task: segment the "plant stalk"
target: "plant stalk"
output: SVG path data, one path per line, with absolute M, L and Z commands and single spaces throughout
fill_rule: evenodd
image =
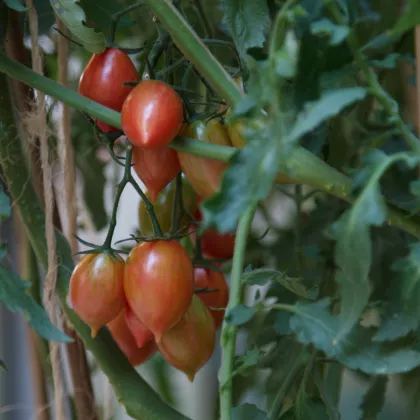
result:
M 232 416 L 232 376 L 236 346 L 237 327 L 232 325 L 228 325 L 224 319 L 221 335 L 222 356 L 221 357 L 221 368 L 219 372 L 219 378 L 220 386 L 219 390 L 220 398 L 220 420 L 231 420 Z M 252 203 L 240 219 L 238 226 L 235 243 L 229 301 L 226 311 L 227 314 L 241 302 L 241 279 L 244 267 L 246 245 L 249 231 L 252 220 L 257 207 L 257 203 Z

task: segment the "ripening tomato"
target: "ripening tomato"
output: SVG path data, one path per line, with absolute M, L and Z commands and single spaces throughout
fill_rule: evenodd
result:
M 194 283 L 192 262 L 186 250 L 175 240 L 156 240 L 158 241 L 140 243 L 132 250 L 125 264 L 124 287 L 127 300 L 132 310 L 139 320 L 151 330 L 157 342 L 161 340 L 163 334 L 180 320 L 187 310 L 192 299 Z
M 121 350 L 130 362 L 132 366 L 136 366 L 148 360 L 157 350 L 154 340 L 148 341 L 143 347 L 139 348 L 136 343 L 135 339 L 130 330 L 126 322 L 123 312 L 121 312 L 114 320 L 107 324 L 108 327 L 112 336 Z
M 228 164 L 216 160 L 204 158 L 185 153 L 178 152 L 178 155 L 182 170 L 189 181 L 197 193 L 201 196 L 206 198 L 212 195 L 218 190 L 222 174 Z M 200 140 L 206 142 L 226 146 L 231 146 L 229 137 L 222 123 L 216 119 L 208 121 L 207 125 L 200 121 L 196 121 L 190 125 L 184 126 L 179 135 Z
M 204 231 L 201 237 L 201 246 L 203 253 L 208 255 L 209 257 L 217 259 L 229 259 L 233 257 L 235 242 L 236 235 L 229 233 L 222 234 L 212 228 Z M 198 208 L 195 214 L 195 218 L 198 222 L 202 220 L 202 215 L 200 209 Z
M 219 289 L 217 291 L 200 293 L 197 294 L 198 296 L 211 312 L 214 320 L 216 329 L 220 327 L 223 321 L 225 311 L 220 308 L 226 308 L 229 298 L 229 289 L 224 274 L 207 268 L 197 267 L 194 270 L 195 287 L 198 288 Z
M 183 119 L 183 105 L 178 95 L 172 87 L 162 81 L 156 80 L 144 80 L 134 88 L 125 100 L 121 113 L 122 128 L 127 137 L 133 145 L 145 148 L 155 148 L 164 147 L 174 139 L 182 125 Z
M 134 169 L 138 176 L 148 189 L 150 200 L 154 202 L 157 196 L 162 190 L 167 185 L 172 181 L 181 170 L 177 153 L 174 149 L 167 147 L 152 149 L 148 149 L 137 147 L 133 147 L 133 152 L 132 161 L 134 164 Z
M 154 203 L 154 207 L 155 213 L 164 234 L 170 232 L 172 225 L 172 212 L 176 189 L 176 183 L 174 182 L 161 191 Z M 186 178 L 183 178 L 182 185 L 182 189 L 184 209 L 191 215 L 194 216 L 197 208 L 197 195 Z M 139 219 L 140 229 L 143 235 L 148 236 L 153 235 L 153 227 L 147 212 L 145 203 L 141 199 L 139 206 Z M 186 215 L 181 221 L 181 227 L 186 225 L 189 221 Z
M 134 337 L 137 347 L 141 348 L 146 345 L 146 343 L 154 338 L 153 334 L 136 316 L 129 306 L 128 304 L 124 310 L 125 321 L 132 334 Z
M 106 253 L 98 253 L 94 254 L 88 254 L 83 257 L 74 270 L 70 279 L 69 296 L 75 312 L 86 324 L 90 326 L 92 337 L 96 336 L 99 328 L 113 320 L 124 307 L 125 302 L 123 282 L 124 276 L 124 261 L 120 255 L 116 254 L 117 260 Z
M 133 88 L 133 86 L 124 86 L 123 83 L 129 81 L 138 81 L 138 74 L 136 68 L 127 54 L 119 49 L 113 48 L 108 48 L 103 52 L 92 56 L 81 76 L 79 83 L 78 92 L 82 95 L 92 100 L 119 112 L 122 108 L 124 101 Z M 116 131 L 118 129 L 98 120 L 97 122 L 98 127 L 104 132 Z
M 210 358 L 214 350 L 216 341 L 216 328 L 212 317 L 208 309 L 198 297 L 194 295 L 191 304 L 186 313 L 178 323 L 164 334 L 160 343 L 158 343 L 158 347 L 162 355 L 171 365 L 185 373 L 192 383 L 196 374 L 200 369 Z

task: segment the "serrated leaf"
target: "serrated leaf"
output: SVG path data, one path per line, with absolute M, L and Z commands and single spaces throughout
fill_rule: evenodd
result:
M 386 389 L 388 380 L 388 377 L 384 376 L 374 378 L 373 382 L 369 388 L 365 396 L 361 405 L 362 415 L 361 420 L 375 420 L 378 416 L 382 410 L 385 400 Z
M 331 45 L 337 45 L 344 41 L 348 35 L 350 31 L 350 27 L 343 25 L 338 25 L 334 23 L 330 20 L 326 18 L 324 18 L 311 23 L 311 33 L 315 35 L 329 35 L 329 41 Z
M 329 298 L 313 303 L 299 302 L 292 307 L 295 315 L 291 318 L 290 326 L 299 341 L 304 344 L 313 344 L 317 348 L 351 369 L 357 369 L 369 374 L 383 375 L 408 372 L 420 364 L 420 352 L 413 350 L 410 346 L 404 345 L 398 347 L 373 341 L 376 330 L 372 328 L 365 328 L 358 325 L 354 327 L 350 333 L 344 336 L 341 332 L 340 319 L 331 315 L 329 311 L 330 299 Z
M 256 346 L 252 349 L 246 351 L 245 355 L 236 357 L 235 363 L 235 367 L 234 371 L 232 375 L 233 376 L 240 374 L 245 374 L 250 368 L 254 368 L 258 363 L 261 356 L 260 350 Z
M 397 22 L 391 32 L 392 35 L 397 36 L 411 29 L 420 23 L 420 4 L 418 0 L 408 0 L 406 3 L 404 12 Z
M 232 410 L 232 420 L 267 420 L 266 413 L 261 410 L 256 406 L 252 404 L 247 403 L 240 406 L 234 407 Z
M 32 328 L 42 337 L 48 340 L 63 342 L 72 342 L 70 338 L 51 324 L 43 308 L 36 303 L 29 295 L 26 291 L 30 285 L 30 283 L 21 279 L 19 276 L 0 265 L 0 299 L 7 308 L 13 312 L 21 312 Z
M 86 22 L 86 17 L 85 13 L 76 0 L 49 0 L 55 12 L 75 37 L 81 42 L 85 49 L 92 53 L 99 53 L 105 50 L 105 38 L 103 33 L 94 32 L 95 30 L 86 26 L 83 22 Z
M 4 2 L 7 6 L 9 8 L 14 10 L 18 12 L 25 12 L 29 9 L 22 4 L 20 0 L 4 0 Z
M 224 15 L 223 20 L 231 34 L 240 55 L 244 56 L 247 49 L 254 47 L 262 47 L 269 29 L 270 23 L 269 12 L 266 0 L 224 0 L 223 4 L 224 10 Z
M 4 191 L 2 186 L 0 184 L 0 220 L 3 221 L 9 218 L 11 214 L 11 205 L 9 197 L 8 197 Z
M 313 299 L 316 297 L 313 290 L 308 290 L 300 278 L 292 278 L 288 276 L 284 273 L 274 270 L 268 269 L 256 269 L 243 275 L 243 282 L 250 285 L 264 285 L 270 282 L 275 282 L 280 284 L 293 293 L 301 297 L 309 299 Z
M 238 326 L 245 324 L 250 321 L 253 317 L 256 311 L 255 309 L 242 304 L 241 303 L 226 313 L 226 320 L 228 324 Z
M 297 120 L 291 132 L 288 137 L 288 142 L 295 142 L 298 140 L 305 134 L 316 128 L 319 124 L 336 115 L 348 106 L 362 99 L 366 96 L 366 89 L 361 87 L 355 87 L 353 88 L 346 88 L 329 91 L 324 92 L 319 100 L 308 104 L 306 109 L 299 113 Z
M 285 312 L 281 311 L 276 314 L 276 320 L 275 318 L 274 328 L 276 332 L 277 333 L 281 335 L 287 335 L 292 333 L 290 326 L 290 320 L 292 316 L 292 314 L 288 312 Z
M 340 307 L 341 333 L 346 334 L 358 321 L 368 302 L 370 293 L 369 276 L 372 260 L 372 248 L 370 236 L 370 226 L 381 226 L 386 221 L 387 211 L 385 200 L 381 194 L 379 185 L 375 182 L 365 188 L 354 204 L 352 208 L 343 215 L 334 226 L 334 235 L 337 240 L 335 251 L 335 260 L 338 267 L 336 274 L 336 280 L 340 285 L 341 302 Z
M 379 330 L 374 339 L 379 341 L 394 340 L 407 334 L 419 328 L 420 322 L 420 243 L 410 244 L 410 252 L 408 256 L 398 260 L 394 263 L 392 268 L 397 274 L 397 278 L 393 279 L 392 285 L 390 291 L 390 300 L 387 305 Z
M 7 372 L 7 367 L 3 360 L 0 359 L 0 370 L 4 371 L 2 372 Z

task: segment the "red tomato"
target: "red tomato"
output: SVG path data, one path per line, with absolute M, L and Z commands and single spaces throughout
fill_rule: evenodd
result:
M 153 334 L 136 316 L 128 305 L 125 307 L 124 312 L 125 321 L 133 336 L 135 340 L 137 347 L 141 348 L 149 341 L 153 339 Z
M 148 342 L 141 348 L 137 347 L 136 341 L 129 328 L 125 320 L 123 312 L 121 312 L 114 320 L 107 324 L 111 334 L 121 350 L 133 366 L 136 366 L 148 360 L 157 350 L 156 343 L 152 340 Z
M 209 257 L 217 259 L 229 259 L 233 257 L 235 242 L 236 235 L 229 233 L 224 234 L 220 234 L 217 230 L 213 229 L 208 229 L 201 235 L 201 245 L 203 253 L 207 254 Z M 197 209 L 195 216 L 196 220 L 201 221 L 202 219 L 202 215 L 200 209 Z
M 116 48 L 110 48 L 99 54 L 94 54 L 91 58 L 83 72 L 79 81 L 78 93 L 92 100 L 119 112 L 122 108 L 124 101 L 133 88 L 133 86 L 124 86 L 123 83 L 129 81 L 138 81 L 138 74 L 136 68 L 126 53 Z M 98 120 L 97 125 L 104 132 L 116 131 L 118 129 Z
M 125 100 L 121 113 L 122 128 L 127 137 L 133 145 L 145 148 L 155 148 L 164 147 L 174 139 L 182 125 L 183 119 L 183 105 L 178 95 L 172 87 L 162 81 L 154 80 L 145 80 L 138 84 L 131 92 Z
M 124 287 L 127 300 L 132 310 L 139 320 L 151 330 L 157 342 L 161 340 L 163 334 L 180 320 L 187 310 L 192 299 L 194 282 L 192 262 L 186 250 L 175 240 L 160 240 L 156 241 L 139 243 L 131 252 L 126 262 L 124 277 Z
M 198 297 L 194 295 L 188 310 L 182 319 L 174 327 L 170 329 L 164 334 L 160 343 L 158 343 L 158 347 L 162 355 L 171 365 L 185 373 L 192 383 L 196 374 L 199 370 L 210 358 L 214 350 L 216 341 L 216 331 L 214 322 L 212 316 L 207 308 Z
M 133 147 L 133 157 L 134 169 L 141 180 L 146 186 L 148 190 L 150 199 L 153 203 L 155 201 L 158 195 L 176 176 L 181 171 L 177 153 L 174 149 L 167 147 L 152 149 L 148 149 L 137 147 Z
M 226 308 L 229 297 L 229 290 L 224 274 L 205 268 L 198 267 L 194 269 L 195 287 L 200 288 L 218 289 L 218 291 L 205 293 L 199 293 L 196 295 L 200 298 L 210 311 L 214 320 L 216 329 L 220 327 L 223 321 L 225 310 L 216 310 L 210 308 Z
M 211 159 L 204 158 L 185 153 L 178 152 L 179 161 L 183 172 L 197 193 L 201 196 L 206 198 L 212 195 L 218 190 L 223 172 L 227 166 L 226 163 Z M 231 146 L 229 137 L 224 127 L 219 120 L 213 119 L 206 126 L 202 121 L 197 121 L 189 125 L 184 126 L 180 132 L 180 135 L 196 139 L 200 141 L 226 146 Z
M 124 276 L 124 260 L 117 254 L 119 261 L 115 260 L 109 255 L 105 253 L 98 253 L 96 254 L 88 254 L 84 256 L 73 271 L 70 281 L 69 295 L 73 308 L 76 313 L 91 329 L 92 337 L 95 337 L 100 327 L 113 320 L 124 307 L 125 302 L 123 282 Z

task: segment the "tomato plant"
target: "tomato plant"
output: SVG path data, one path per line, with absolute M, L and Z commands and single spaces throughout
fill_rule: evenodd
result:
M 182 125 L 183 119 L 183 108 L 181 100 L 173 88 L 162 81 L 154 80 L 144 80 L 134 88 L 125 100 L 121 113 L 121 122 L 123 131 L 132 143 L 136 146 L 151 149 L 164 147 L 174 139 Z
M 0 4 L 4 51 L 0 51 L 0 163 L 1 169 L 0 218 L 5 224 L 0 263 L 0 300 L 4 308 L 22 314 L 32 333 L 16 345 L 21 330 L 13 316 L 3 327 L 5 337 L 0 348 L 0 366 L 6 389 L 24 389 L 31 380 L 12 373 L 23 360 L 14 347 L 29 347 L 35 406 L 44 408 L 45 420 L 64 417 L 74 408 L 74 418 L 98 420 L 109 413 L 108 401 L 117 401 L 130 418 L 169 420 L 212 417 L 222 420 L 329 419 L 420 418 L 416 396 L 420 387 L 419 311 L 420 195 L 419 83 L 414 83 L 420 60 L 420 5 L 416 0 L 254 0 L 213 2 L 164 0 L 83 2 L 26 2 L 10 0 Z M 91 382 L 93 367 L 101 370 L 118 398 L 95 399 Z M 184 373 L 194 381 L 194 404 L 182 383 Z M 144 362 L 147 382 L 132 367 Z M 7 406 L 18 400 L 6 394 L 0 405 Z M 148 191 L 137 183 L 136 172 Z
M 138 80 L 138 73 L 132 61 L 126 53 L 116 48 L 109 48 L 101 53 L 92 55 L 80 78 L 78 90 L 80 94 L 99 103 L 117 111 L 121 111 L 125 99 L 133 88 L 133 86 L 125 85 L 123 83 Z M 97 121 L 98 127 L 105 132 L 110 132 L 118 129 L 101 121 Z
M 93 338 L 95 337 L 100 327 L 113 320 L 124 307 L 124 291 L 123 287 L 124 265 L 124 261 L 118 254 L 116 258 L 104 253 L 90 254 L 83 257 L 73 272 L 70 281 L 69 295 L 73 308 L 82 320 L 90 326 Z

